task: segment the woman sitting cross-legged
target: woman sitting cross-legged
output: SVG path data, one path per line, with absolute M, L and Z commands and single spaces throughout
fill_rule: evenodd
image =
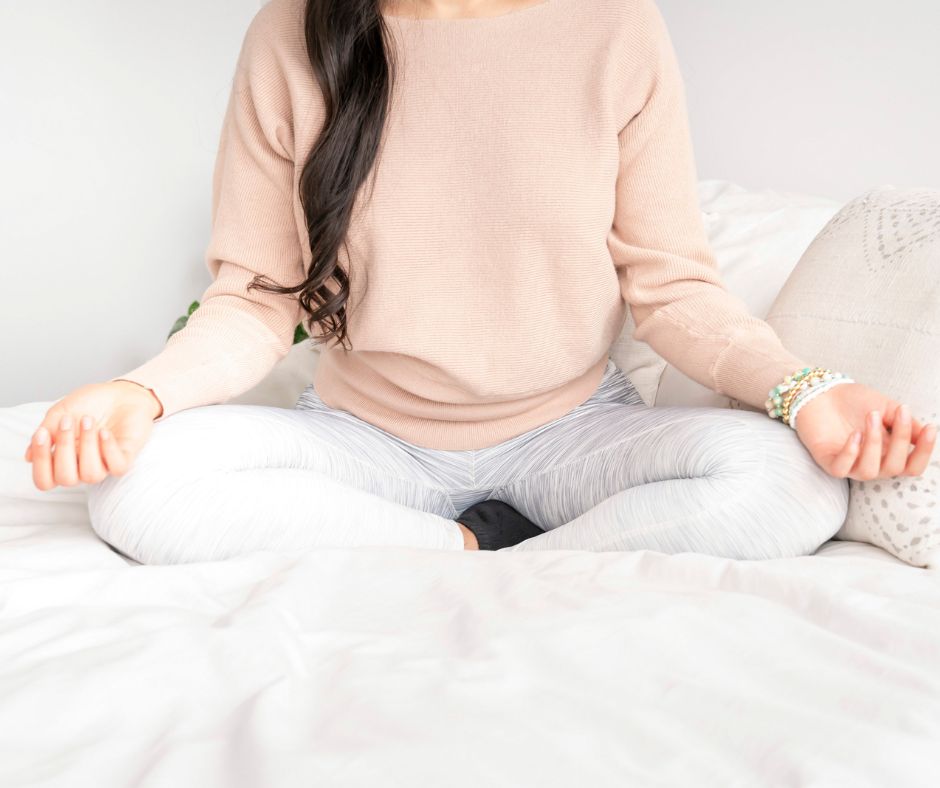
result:
M 155 357 L 116 379 L 79 387 L 50 408 L 25 451 L 38 489 L 87 483 L 91 525 L 115 549 L 144 564 L 222 559 L 254 551 L 383 544 L 447 549 L 692 551 L 747 560 L 812 554 L 846 518 L 848 480 L 922 473 L 935 444 L 935 427 L 918 422 L 892 397 L 795 355 L 721 283 L 701 218 L 683 83 L 667 29 L 654 0 L 516 0 L 464 3 L 471 15 L 443 15 L 458 4 L 369 0 L 272 0 L 257 13 L 244 38 L 221 134 L 213 187 L 212 235 L 205 260 L 214 278 L 188 322 Z M 648 406 L 607 354 L 630 309 L 639 338 L 692 379 L 755 409 Z M 321 349 L 315 377 L 292 408 L 225 403 L 259 382 L 290 349 L 301 322 Z

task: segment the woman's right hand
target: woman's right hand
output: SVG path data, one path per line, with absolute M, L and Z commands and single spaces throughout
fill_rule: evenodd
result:
M 24 456 L 25 461 L 32 463 L 34 485 L 41 490 L 49 490 L 57 485 L 74 486 L 83 483 L 97 483 L 110 474 L 117 476 L 124 474 L 150 435 L 154 422 L 163 412 L 162 404 L 151 390 L 133 382 L 120 380 L 99 384 L 89 384 L 76 389 L 50 407 L 31 439 Z

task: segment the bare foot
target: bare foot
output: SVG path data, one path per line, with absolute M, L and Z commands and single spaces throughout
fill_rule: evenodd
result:
M 479 545 L 476 537 L 474 533 L 464 525 L 458 522 L 458 525 L 463 533 L 464 543 L 464 550 L 479 550 Z

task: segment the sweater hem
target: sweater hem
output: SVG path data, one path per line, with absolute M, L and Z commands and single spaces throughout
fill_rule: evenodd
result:
M 511 404 L 520 411 L 508 416 L 474 420 L 442 419 L 398 412 L 380 403 L 381 381 L 373 386 L 375 393 L 371 398 L 358 375 L 346 380 L 346 363 L 333 354 L 324 353 L 318 362 L 314 385 L 315 392 L 328 407 L 346 411 L 397 438 L 422 448 L 459 451 L 488 448 L 537 428 L 562 416 L 588 399 L 599 386 L 610 358 L 606 353 L 584 372 L 556 389 L 511 402 L 492 403 L 494 409 Z M 473 404 L 473 408 L 479 413 L 480 404 Z

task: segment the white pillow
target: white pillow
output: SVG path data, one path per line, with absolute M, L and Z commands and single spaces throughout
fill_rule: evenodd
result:
M 698 193 L 704 221 L 711 245 L 717 259 L 720 275 L 728 291 L 742 299 L 756 316 L 764 318 L 770 305 L 805 249 L 819 231 L 841 207 L 842 203 L 824 197 L 768 190 L 752 191 L 723 180 L 704 180 L 699 182 Z M 611 357 L 627 375 L 647 404 L 725 407 L 732 406 L 729 398 L 719 394 L 689 378 L 654 352 L 647 344 L 632 338 L 633 322 L 629 314 L 622 335 L 611 347 Z
M 813 363 L 833 368 L 911 407 L 914 418 L 937 425 L 940 415 L 940 190 L 881 187 L 853 199 L 830 221 L 806 251 L 770 309 L 767 319 L 789 349 Z M 915 567 L 940 564 L 940 455 L 936 448 L 926 471 L 920 478 L 901 476 L 886 480 L 850 481 L 850 499 L 846 521 L 835 538 L 872 543 Z

